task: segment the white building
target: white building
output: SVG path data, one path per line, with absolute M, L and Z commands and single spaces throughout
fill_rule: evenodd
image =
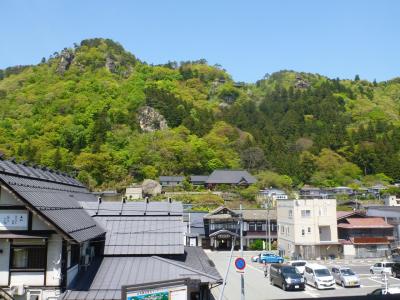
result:
M 293 258 L 315 259 L 338 255 L 339 249 L 336 215 L 336 199 L 304 199 L 294 200 L 289 199 L 277 201 L 278 244 L 278 249 L 286 256 Z
M 288 199 L 288 195 L 282 190 L 274 188 L 272 188 L 268 189 L 260 190 L 258 194 L 256 196 L 256 200 L 261 203 L 267 203 L 267 201 L 271 201 L 271 205 L 272 207 L 276 207 L 276 201 L 279 200 L 284 200 Z
M 127 200 L 134 200 L 143 199 L 143 188 L 140 186 L 131 186 L 126 188 L 125 196 Z
M 400 197 L 399 197 L 396 195 L 388 195 L 384 197 L 384 200 L 385 206 L 400 206 Z

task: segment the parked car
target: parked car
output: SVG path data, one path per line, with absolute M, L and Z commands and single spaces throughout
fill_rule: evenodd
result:
M 270 283 L 273 285 L 277 285 L 281 287 L 284 291 L 292 289 L 295 290 L 304 290 L 305 288 L 304 280 L 302 276 L 297 269 L 297 268 L 289 265 L 277 264 L 271 264 L 270 269 Z
M 343 287 L 360 287 L 360 281 L 359 276 L 350 269 L 350 268 L 346 267 L 334 266 L 331 270 L 331 272 L 335 280 L 335 282 Z
M 251 259 L 252 262 L 259 262 L 259 257 L 260 259 L 261 254 L 257 254 L 259 255 L 252 256 Z
M 261 253 L 261 254 L 258 262 L 265 263 L 283 263 L 285 259 L 280 256 L 273 253 L 265 252 Z
M 396 278 L 399 277 L 400 277 L 400 263 L 396 263 L 398 262 L 394 263 L 393 264 L 391 269 L 392 273 L 392 276 Z
M 294 261 L 290 261 L 286 263 L 292 266 L 296 267 L 297 270 L 302 274 L 304 274 L 305 266 L 307 263 L 307 261 L 303 260 L 292 260 Z
M 318 289 L 334 289 L 336 288 L 335 283 L 335 281 L 332 275 L 327 267 L 317 264 L 307 264 L 305 267 L 304 277 L 305 283 L 313 286 Z
M 387 292 L 385 288 L 379 288 L 366 295 L 384 295 L 400 294 L 400 288 L 396 287 L 392 287 L 394 288 L 389 288 L 388 287 Z
M 378 262 L 380 263 L 375 263 L 374 265 L 370 267 L 370 273 L 373 274 L 381 274 L 386 273 L 390 274 L 392 273 L 392 269 L 391 269 L 394 263 L 392 262 Z

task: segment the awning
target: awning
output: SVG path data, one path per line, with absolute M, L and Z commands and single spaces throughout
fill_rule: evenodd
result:
M 41 239 L 48 238 L 49 235 L 32 235 L 26 234 L 8 233 L 0 233 L 0 239 Z

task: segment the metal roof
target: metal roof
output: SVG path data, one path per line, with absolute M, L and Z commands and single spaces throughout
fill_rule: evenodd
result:
M 183 240 L 184 226 L 181 216 L 136 216 L 132 217 L 114 216 L 100 217 L 93 217 L 107 231 L 105 244 L 104 255 L 155 255 L 178 254 L 184 254 Z
M 207 180 L 209 176 L 207 175 L 191 175 L 190 177 L 190 181 L 193 182 L 204 182 L 204 184 Z
M 212 274 L 208 274 L 181 263 L 171 260 L 162 258 L 155 256 L 150 257 L 104 257 L 103 261 L 92 282 L 81 282 L 78 290 L 69 290 L 62 295 L 62 299 L 75 300 L 116 300 L 121 299 L 121 287 L 124 285 L 143 284 L 161 281 L 186 278 L 197 279 L 206 284 L 220 282 L 221 278 Z
M 160 176 L 159 179 L 160 183 L 161 181 L 176 182 L 180 182 L 184 180 L 186 178 L 183 176 Z
M 0 172 L 9 174 L 14 175 L 18 175 L 21 177 L 26 177 L 34 179 L 39 179 L 64 184 L 77 186 L 84 187 L 84 185 L 75 179 L 71 177 L 66 174 L 43 167 L 37 167 L 29 166 L 11 161 L 7 160 L 0 160 Z
M 54 226 L 56 230 L 63 234 L 69 239 L 71 239 L 79 243 L 96 237 L 101 235 L 105 232 L 82 208 L 78 202 L 79 200 L 88 201 L 95 201 L 96 197 L 92 194 L 82 185 L 74 179 L 63 175 L 14 163 L 10 161 L 0 161 L 0 180 L 11 190 L 29 207 Z M 14 171 L 14 175 L 9 173 Z M 34 178 L 37 174 L 38 178 Z
M 91 216 L 125 216 L 164 215 L 166 216 L 171 215 L 179 216 L 183 215 L 183 207 L 181 202 L 171 202 L 166 201 L 162 202 L 152 202 L 146 203 L 145 201 L 137 202 L 126 202 L 102 201 L 101 203 L 93 202 L 81 201 L 80 204 Z
M 245 170 L 214 170 L 208 178 L 206 182 L 206 183 L 213 184 L 238 184 L 244 181 L 249 184 L 252 184 L 256 182 L 256 179 L 249 173 Z

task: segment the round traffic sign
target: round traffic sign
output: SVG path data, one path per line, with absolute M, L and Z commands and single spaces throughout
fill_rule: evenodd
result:
M 235 266 L 237 270 L 242 271 L 245 269 L 246 265 L 246 263 L 244 259 L 240 257 L 238 258 L 236 258 L 235 262 Z

